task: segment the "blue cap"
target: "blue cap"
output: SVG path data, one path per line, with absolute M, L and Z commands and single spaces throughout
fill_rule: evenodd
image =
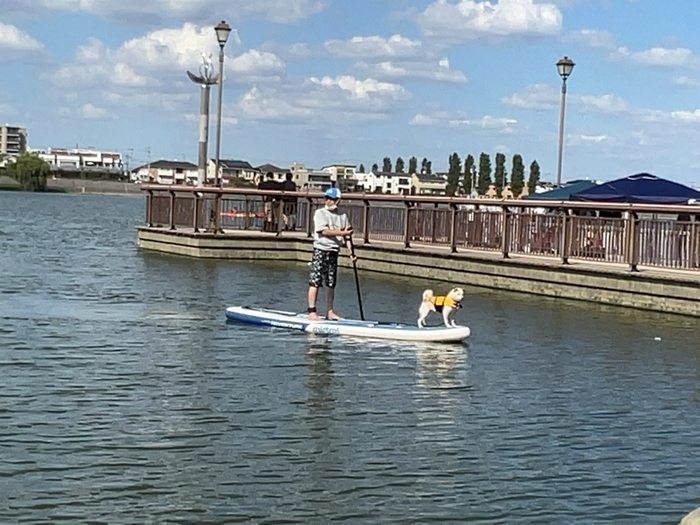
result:
M 324 194 L 326 198 L 337 200 L 341 198 L 341 193 L 339 189 L 334 187 L 327 190 L 326 190 Z

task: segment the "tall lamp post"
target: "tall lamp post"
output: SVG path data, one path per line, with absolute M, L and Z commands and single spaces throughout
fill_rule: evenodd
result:
M 224 66 L 224 47 L 230 35 L 231 27 L 225 21 L 221 21 L 215 28 L 218 43 L 220 48 L 219 57 L 218 95 L 217 116 L 217 128 L 216 151 L 215 166 L 216 170 L 215 175 L 215 184 L 220 187 L 222 183 L 219 166 L 220 162 L 221 123 L 222 117 L 222 103 Z
M 558 72 L 562 79 L 561 102 L 560 114 L 559 133 L 558 163 L 557 172 L 557 186 L 561 186 L 562 159 L 563 149 L 563 139 L 564 117 L 565 112 L 566 84 L 567 79 L 570 75 L 575 65 L 572 60 L 565 56 L 556 63 Z

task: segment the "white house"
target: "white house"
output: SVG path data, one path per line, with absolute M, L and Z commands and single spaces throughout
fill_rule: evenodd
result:
M 365 176 L 363 187 L 365 192 L 370 193 L 386 193 L 398 195 L 401 194 L 410 194 L 411 190 L 412 182 L 411 176 L 405 173 L 383 172 L 372 171 Z
M 53 171 L 59 170 L 82 171 L 100 171 L 121 173 L 123 169 L 121 153 L 86 149 L 47 148 L 46 150 L 36 150 L 40 158 L 47 162 Z
M 232 183 L 232 179 L 240 179 L 248 182 L 253 185 L 256 184 L 260 171 L 252 166 L 247 161 L 230 159 L 219 159 L 219 176 L 224 186 Z M 215 179 L 216 167 L 215 159 L 210 159 L 207 169 L 207 181 L 213 183 Z
M 135 168 L 131 173 L 130 180 L 137 182 L 146 182 L 170 185 L 196 185 L 197 181 L 198 169 L 197 165 L 184 161 L 176 161 L 160 160 Z

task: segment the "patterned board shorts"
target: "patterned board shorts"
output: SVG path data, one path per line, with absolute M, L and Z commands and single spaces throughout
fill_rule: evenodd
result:
M 338 252 L 330 251 L 323 251 L 318 249 L 314 249 L 313 256 L 311 263 L 311 270 L 309 278 L 309 285 L 313 287 L 319 288 L 323 286 L 325 280 L 325 285 L 329 288 L 335 288 L 337 275 L 337 270 Z

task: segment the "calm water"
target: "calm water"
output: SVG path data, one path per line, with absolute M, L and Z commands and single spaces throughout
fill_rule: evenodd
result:
M 354 523 L 674 523 L 700 503 L 700 349 L 697 320 L 482 291 L 468 287 L 467 306 L 456 317 L 473 328 L 469 345 L 434 346 L 356 341 L 225 324 L 223 313 L 226 305 L 248 303 L 294 309 L 304 308 L 305 266 L 201 261 L 142 252 L 134 244 L 144 205 L 141 197 L 0 193 L 0 523 L 325 523 L 331 521 Z M 447 287 L 424 280 L 377 279 L 361 273 L 366 314 L 379 319 L 412 321 L 424 286 Z M 357 313 L 352 273 L 342 274 L 339 310 L 349 316 Z

